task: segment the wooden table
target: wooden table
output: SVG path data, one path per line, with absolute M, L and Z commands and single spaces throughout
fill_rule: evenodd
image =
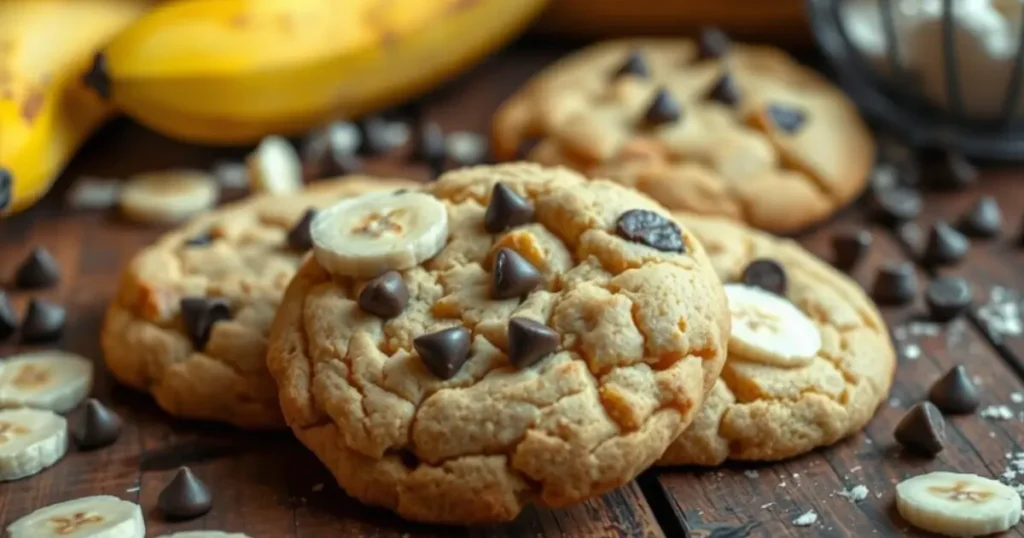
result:
M 118 268 L 137 250 L 162 232 L 129 224 L 107 214 L 74 212 L 62 207 L 65 180 L 45 201 L 25 214 L 0 222 L 0 281 L 4 280 L 33 245 L 44 245 L 56 255 L 66 273 L 58 288 L 42 294 L 69 307 L 69 321 L 62 347 L 94 359 L 97 367 L 96 395 L 113 406 L 126 420 L 125 432 L 114 446 L 91 453 L 72 452 L 53 468 L 29 479 L 0 485 L 0 525 L 45 505 L 86 495 L 111 494 L 139 502 L 145 511 L 150 537 L 169 531 L 207 528 L 245 532 L 256 538 L 460 536 L 665 536 L 669 537 L 814 536 L 830 537 L 919 536 L 894 512 L 893 484 L 907 476 L 943 468 L 998 477 L 1008 465 L 1006 454 L 1019 451 L 1024 438 L 1024 404 L 1012 402 L 1024 394 L 1024 336 L 989 330 L 983 320 L 994 288 L 1024 291 L 1024 248 L 1017 248 L 1017 225 L 1024 215 L 1024 179 L 1008 172 L 989 172 L 980 186 L 964 193 L 928 194 L 927 210 L 917 223 L 923 227 L 938 218 L 953 219 L 983 192 L 998 196 L 1007 221 L 1005 237 L 973 244 L 969 259 L 950 272 L 965 275 L 974 283 L 977 300 L 970 316 L 946 327 L 926 323 L 920 301 L 910 307 L 883 309 L 902 355 L 892 396 L 864 431 L 828 449 L 774 465 L 738 464 L 716 469 L 667 469 L 650 471 L 625 488 L 565 511 L 529 510 L 511 525 L 478 529 L 444 528 L 406 523 L 386 511 L 366 507 L 346 497 L 309 453 L 287 435 L 255 435 L 216 425 L 182 422 L 163 414 L 147 397 L 118 386 L 103 372 L 98 335 L 106 302 L 114 293 Z M 964 362 L 983 389 L 984 405 L 1008 405 L 1015 418 L 996 421 L 975 415 L 951 419 L 948 448 L 934 461 L 901 457 L 891 432 L 909 405 L 922 399 L 932 381 L 950 366 Z M 486 132 L 489 114 L 530 73 L 565 51 L 546 46 L 519 47 L 501 54 L 425 101 L 422 112 L 446 128 Z M 218 159 L 241 157 L 245 150 L 212 150 L 168 141 L 126 121 L 115 122 L 88 144 L 68 170 L 69 179 L 82 174 L 121 177 L 130 173 L 172 166 L 208 166 Z M 852 276 L 867 287 L 881 262 L 914 258 L 917 242 L 912 233 L 899 235 L 869 223 L 862 208 L 852 207 L 823 227 L 798 238 L 811 251 L 828 258 L 832 233 L 839 228 L 868 226 L 875 235 L 870 257 Z M 215 493 L 215 508 L 203 518 L 185 523 L 166 523 L 155 513 L 155 497 L 178 465 L 189 464 Z M 409 166 L 397 155 L 368 162 L 368 172 L 426 177 L 425 168 Z M 856 504 L 837 493 L 860 484 L 870 488 L 868 498 Z M 820 515 L 817 525 L 796 528 L 791 521 L 810 509 Z M 27 293 L 12 293 L 19 312 L 27 302 Z M 0 345 L 0 356 L 17 351 L 13 344 Z

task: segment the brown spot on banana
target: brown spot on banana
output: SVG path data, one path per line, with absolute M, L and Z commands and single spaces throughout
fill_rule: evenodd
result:
M 46 99 L 46 95 L 42 88 L 37 87 L 28 91 L 27 95 L 23 99 L 19 110 L 21 116 L 27 123 L 31 124 L 42 109 Z

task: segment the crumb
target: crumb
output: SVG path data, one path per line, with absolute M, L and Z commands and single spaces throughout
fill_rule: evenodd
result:
M 787 485 L 787 483 L 785 482 L 780 482 L 777 487 L 786 487 Z
M 858 485 L 849 489 L 837 492 L 835 493 L 855 503 L 859 502 L 867 498 L 869 491 L 867 487 L 863 485 Z
M 980 376 L 976 375 L 972 377 L 972 382 L 976 385 L 981 386 L 985 384 L 984 380 L 983 380 Z M 976 350 L 971 352 L 972 355 L 977 354 Z
M 1015 392 L 1010 393 L 1010 398 L 1011 402 L 1017 404 L 1024 403 L 1024 393 L 1019 392 L 1015 391 Z
M 906 359 L 910 360 L 914 360 L 918 359 L 921 355 L 921 349 L 918 345 L 914 344 L 907 344 L 903 349 L 903 355 Z
M 799 479 L 800 476 L 799 473 L 792 473 L 792 477 L 795 479 Z
M 127 494 L 128 493 L 132 493 L 137 492 L 140 490 L 140 486 L 136 485 L 126 489 Z
M 756 470 L 749 469 L 744 471 L 745 476 L 752 479 L 758 478 L 759 474 Z
M 1008 420 L 1014 418 L 1014 413 L 1006 405 L 997 405 L 993 406 L 984 407 L 980 412 L 980 417 L 996 420 Z
M 317 483 L 312 486 L 312 491 L 315 492 L 319 492 L 323 490 L 324 488 L 324 484 L 322 483 Z
M 793 526 L 804 527 L 814 525 L 818 520 L 818 516 L 814 510 L 809 510 L 796 518 L 792 522 Z
M 941 325 L 937 323 L 931 322 L 916 321 L 909 324 L 909 334 L 917 336 L 938 336 L 941 332 Z
M 984 322 L 985 329 L 994 336 L 998 337 L 1006 335 L 1021 335 L 1024 331 L 1024 326 L 1021 319 L 1019 303 L 1021 299 L 1016 292 L 1003 286 L 995 286 L 990 290 L 988 302 L 980 307 L 977 312 L 978 317 Z
M 888 400 L 888 406 L 894 408 L 898 408 L 902 407 L 902 401 L 897 398 L 893 397 Z
M 760 508 L 763 510 L 772 507 L 775 503 L 773 502 L 769 502 L 767 503 L 760 506 Z
M 849 472 L 856 472 L 862 469 L 862 468 L 863 467 L 858 465 L 850 469 Z

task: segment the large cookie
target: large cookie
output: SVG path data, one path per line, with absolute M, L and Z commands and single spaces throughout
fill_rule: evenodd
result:
M 354 178 L 346 180 L 316 183 L 303 193 L 285 196 L 260 195 L 209 213 L 160 238 L 156 243 L 138 253 L 125 267 L 116 297 L 108 309 L 102 333 L 102 344 L 108 368 L 121 383 L 152 393 L 158 404 L 170 414 L 190 418 L 228 422 L 244 428 L 284 428 L 275 386 L 266 369 L 267 332 L 285 288 L 307 250 L 300 233 L 290 233 L 310 208 L 323 207 L 347 196 L 416 186 L 410 181 Z
M 778 341 L 791 350 L 818 341 L 821 350 L 810 359 L 786 363 L 735 341 L 748 322 L 734 317 L 728 359 L 720 378 L 692 426 L 670 447 L 659 463 L 717 465 L 728 459 L 747 460 L 777 460 L 792 457 L 833 443 L 863 428 L 891 387 L 896 365 L 895 354 L 885 325 L 875 306 L 855 283 L 790 240 L 780 239 L 719 218 L 677 214 L 678 222 L 700 239 L 726 288 L 745 282 L 783 293 L 773 297 L 781 303 L 768 310 L 768 322 L 786 323 L 786 306 L 795 306 L 812 325 L 801 327 L 797 319 L 786 326 L 768 327 L 766 336 L 779 335 Z
M 493 127 L 494 151 L 499 160 L 515 159 L 526 144 L 536 143 L 526 157 L 539 163 L 568 165 L 592 177 L 608 177 L 642 191 L 671 209 L 726 216 L 774 232 L 791 232 L 825 219 L 857 196 L 866 182 L 874 157 L 873 140 L 851 101 L 827 80 L 773 48 L 735 45 L 717 59 L 711 49 L 700 60 L 694 42 L 681 39 L 615 40 L 591 46 L 550 66 L 504 104 L 495 117 Z
M 349 494 L 369 504 L 384 506 L 409 519 L 463 524 L 511 520 L 530 502 L 553 508 L 579 502 L 627 483 L 656 460 L 691 421 L 717 377 L 724 358 L 730 323 L 722 288 L 699 242 L 669 219 L 667 211 L 643 195 L 607 181 L 589 181 L 574 172 L 526 164 L 453 170 L 416 195 L 365 197 L 355 206 L 340 204 L 314 221 L 315 257 L 305 262 L 288 288 L 272 329 L 268 365 L 278 384 L 286 420 L 301 441 L 318 455 Z M 404 267 L 368 281 L 337 273 L 347 270 L 371 277 L 370 268 Z

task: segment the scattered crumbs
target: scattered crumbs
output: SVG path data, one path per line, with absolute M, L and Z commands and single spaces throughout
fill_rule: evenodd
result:
M 883 494 L 883 493 L 879 491 L 880 492 L 876 492 L 875 497 L 878 498 L 882 498 Z
M 1016 292 L 1003 286 L 994 286 L 990 291 L 988 301 L 978 309 L 977 315 L 984 323 L 986 330 L 994 336 L 999 337 L 1009 335 L 1021 335 L 1024 331 L 1024 325 L 1021 320 L 1019 303 L 1021 299 Z
M 69 207 L 78 210 L 109 210 L 118 204 L 122 185 L 122 181 L 115 179 L 84 176 L 76 181 L 68 191 L 66 201 Z
M 849 472 L 856 472 L 862 469 L 862 466 L 858 465 L 850 469 Z
M 941 332 L 941 325 L 933 322 L 916 321 L 909 324 L 908 329 L 910 335 L 919 336 L 938 336 Z
M 1020 392 L 1015 391 L 1015 392 L 1010 393 L 1010 401 L 1016 404 L 1024 403 L 1024 395 Z
M 140 490 L 140 486 L 136 485 L 131 487 L 130 487 L 127 489 L 126 490 L 127 493 L 132 493 L 137 492 Z
M 1014 413 L 1010 408 L 1004 405 L 996 405 L 992 406 L 987 406 L 980 411 L 980 415 L 982 418 L 986 418 L 994 420 L 1008 420 L 1014 418 Z
M 918 359 L 921 355 L 921 349 L 918 345 L 914 344 L 906 344 L 902 350 L 902 354 L 906 359 L 910 360 L 914 360 Z
M 760 508 L 763 510 L 772 507 L 775 503 L 773 502 L 769 502 L 767 503 L 760 506 Z
M 799 479 L 800 476 L 799 473 L 792 473 L 792 477 L 795 479 Z
M 835 492 L 836 494 L 849 500 L 854 503 L 859 502 L 867 498 L 869 491 L 867 487 L 863 485 L 858 485 L 848 489 Z
M 246 190 L 250 188 L 250 181 L 248 169 L 244 163 L 240 162 L 226 162 L 220 162 L 215 164 L 212 170 L 212 174 L 220 188 L 227 190 Z
M 898 408 L 902 407 L 902 402 L 899 398 L 893 397 L 888 400 L 888 405 L 889 407 Z
M 758 478 L 759 474 L 757 470 L 749 469 L 744 471 L 745 476 L 752 479 Z
M 802 514 L 792 521 L 792 524 L 799 527 L 805 527 L 813 525 L 818 521 L 818 516 L 814 510 L 810 510 Z
M 777 487 L 786 487 L 787 485 L 787 483 L 785 482 L 780 482 Z
M 323 490 L 324 488 L 324 484 L 322 483 L 317 483 L 312 486 L 312 491 L 315 492 L 319 492 Z

